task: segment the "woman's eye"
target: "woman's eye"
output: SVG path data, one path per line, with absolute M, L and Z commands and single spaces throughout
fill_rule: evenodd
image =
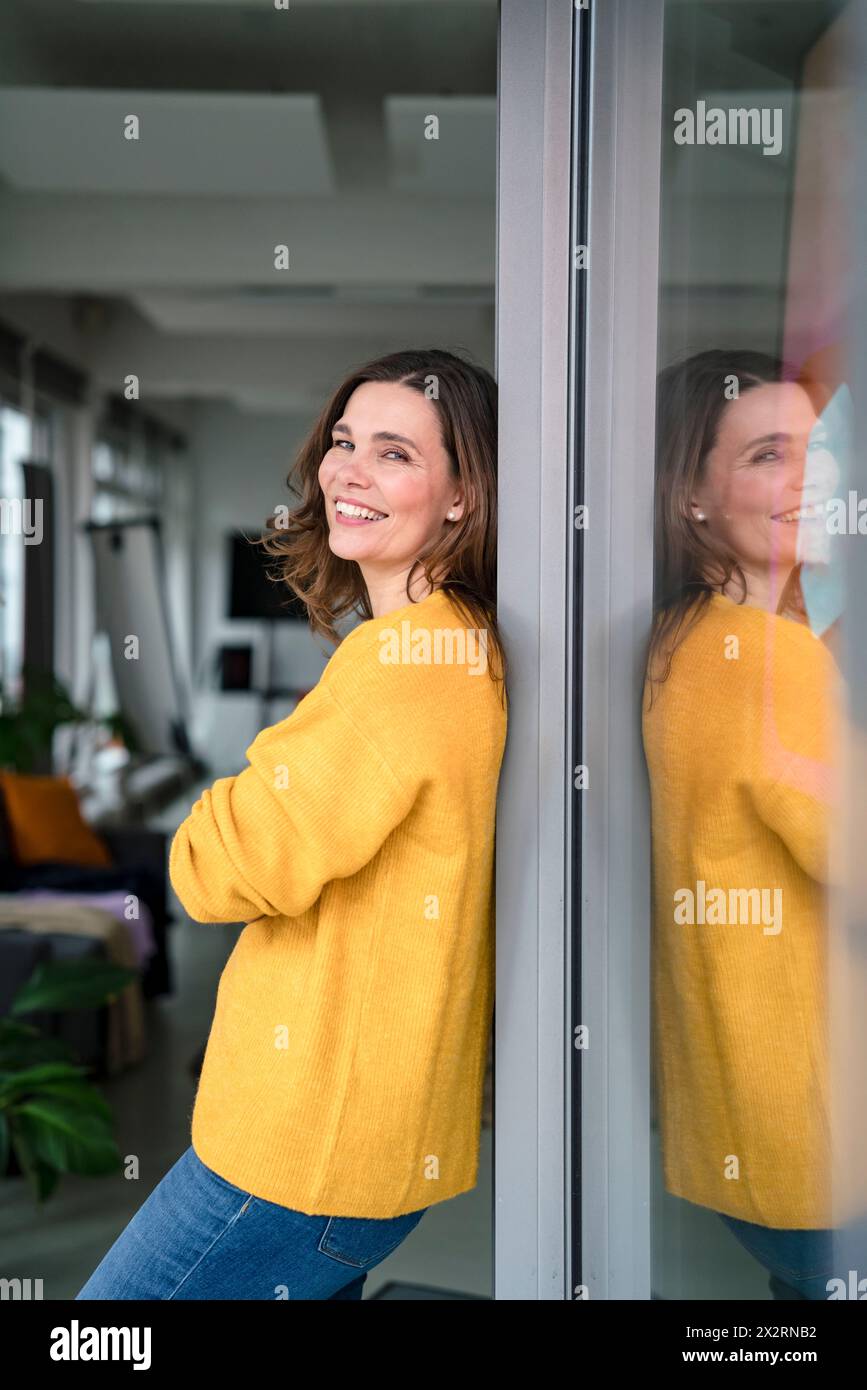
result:
M 754 457 L 752 462 L 762 462 L 770 460 L 777 460 L 780 456 L 775 450 L 768 450 Z
M 386 456 L 391 455 L 396 455 L 399 461 L 408 462 L 408 457 L 398 449 L 391 449 L 386 452 Z M 354 446 L 351 440 L 334 440 L 332 447 L 339 448 L 344 445 L 348 445 L 351 449 Z

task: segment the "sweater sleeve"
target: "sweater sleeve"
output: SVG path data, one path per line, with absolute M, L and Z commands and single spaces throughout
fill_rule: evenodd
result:
M 410 811 L 421 787 L 411 759 L 402 764 L 399 778 L 371 738 L 328 686 L 319 684 L 286 720 L 262 731 L 246 751 L 250 765 L 236 776 L 220 778 L 201 796 L 173 838 L 168 869 L 175 892 L 191 918 L 201 922 L 239 922 L 279 914 L 294 918 L 312 907 L 328 881 L 356 874 L 373 858 Z
M 773 650 L 768 651 L 762 677 L 763 697 L 758 708 L 754 764 L 748 790 L 755 809 L 762 821 L 782 839 L 793 856 L 809 877 L 828 885 L 833 877 L 829 856 L 831 827 L 836 801 L 835 753 L 843 716 L 838 668 L 823 644 L 805 629 L 793 633 L 776 631 Z

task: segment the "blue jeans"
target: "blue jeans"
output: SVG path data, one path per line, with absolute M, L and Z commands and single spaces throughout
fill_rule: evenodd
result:
M 838 1297 L 858 1297 L 857 1286 L 860 1279 L 867 1279 L 867 1224 L 864 1220 L 844 1229 L 788 1229 L 765 1227 L 719 1213 L 721 1219 L 742 1245 L 770 1274 L 769 1286 L 775 1300 L 828 1300 L 835 1291 Z M 832 1278 L 842 1282 L 829 1288 Z
M 229 1183 L 201 1162 L 191 1145 L 156 1186 L 81 1289 L 76 1300 L 280 1300 L 360 1300 L 367 1272 L 386 1258 L 413 1230 L 428 1207 L 389 1219 L 313 1216 L 260 1199 Z

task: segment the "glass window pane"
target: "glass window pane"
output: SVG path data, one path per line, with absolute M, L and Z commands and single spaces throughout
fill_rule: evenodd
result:
M 642 714 L 652 799 L 653 881 L 654 1292 L 664 1298 L 828 1299 L 856 1256 L 867 1276 L 862 1165 L 842 1156 L 846 1111 L 836 1112 L 830 1041 L 844 1004 L 829 991 L 845 701 L 842 647 L 846 602 L 843 561 L 848 537 L 859 532 L 849 489 L 852 413 L 846 317 L 855 266 L 849 231 L 855 76 L 851 68 L 856 6 L 824 0 L 797 5 L 666 3 L 657 413 L 654 628 Z

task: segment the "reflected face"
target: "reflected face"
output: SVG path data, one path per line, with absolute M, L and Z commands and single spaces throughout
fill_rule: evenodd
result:
M 397 576 L 409 569 L 428 544 L 463 514 L 458 481 L 451 475 L 449 457 L 442 444 L 439 417 L 433 403 L 418 391 L 396 383 L 366 382 L 354 390 L 332 432 L 332 445 L 322 460 L 317 477 L 324 495 L 331 551 L 342 558 L 358 562 L 362 570 L 379 577 Z M 366 514 L 359 516 L 356 509 L 363 508 Z M 454 520 L 446 520 L 449 510 Z
M 715 538 L 727 545 L 747 572 L 764 572 L 774 565 L 791 569 L 799 559 L 798 547 L 814 528 L 820 533 L 825 529 L 825 491 L 820 491 L 812 468 L 805 483 L 807 458 L 826 448 L 822 430 L 807 392 L 794 382 L 766 384 L 746 390 L 741 397 L 728 403 L 721 417 L 717 440 L 706 460 L 705 476 L 693 496 L 693 516 L 704 513 L 704 524 Z

